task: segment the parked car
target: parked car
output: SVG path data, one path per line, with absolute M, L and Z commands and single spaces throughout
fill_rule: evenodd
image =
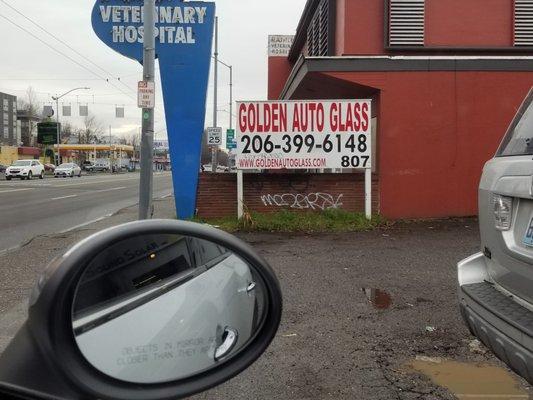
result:
M 95 164 L 90 161 L 84 161 L 81 166 L 82 169 L 88 172 L 94 172 L 95 170 Z
M 10 180 L 13 178 L 17 178 L 30 180 L 34 177 L 44 178 L 44 165 L 37 160 L 19 160 L 14 162 L 11 166 L 7 168 L 5 172 L 6 176 L 6 180 Z
M 101 172 L 108 172 L 110 171 L 110 167 L 108 163 L 104 163 L 98 162 L 94 164 L 94 171 Z
M 77 164 L 73 163 L 65 163 L 57 167 L 54 171 L 54 176 L 55 178 L 62 177 L 69 177 L 73 178 L 74 176 L 81 177 L 81 169 Z
M 476 336 L 502 360 L 531 383 L 533 383 L 533 158 L 533 89 L 519 110 L 508 131 L 495 157 L 485 165 L 479 189 L 479 219 L 482 251 L 459 263 L 458 270 L 460 305 L 461 312 L 471 332 Z
M 0 173 L 5 173 L 5 172 L 7 168 L 7 166 L 2 164 L 0 164 Z

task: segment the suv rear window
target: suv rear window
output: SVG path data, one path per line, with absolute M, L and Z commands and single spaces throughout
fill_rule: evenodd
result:
M 520 108 L 511 125 L 498 151 L 497 156 L 501 157 L 510 156 L 533 155 L 533 88 Z

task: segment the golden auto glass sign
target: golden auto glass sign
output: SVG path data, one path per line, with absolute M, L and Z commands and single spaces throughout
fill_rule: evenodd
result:
M 324 169 L 355 168 L 370 169 L 372 164 L 371 127 L 371 100 L 315 100 L 310 101 L 246 102 L 239 102 L 237 106 L 238 113 L 237 134 L 237 155 L 236 160 L 237 168 L 243 170 L 272 169 Z

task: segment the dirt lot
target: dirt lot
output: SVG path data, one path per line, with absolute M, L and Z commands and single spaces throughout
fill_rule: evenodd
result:
M 463 324 L 457 309 L 455 263 L 479 250 L 477 220 L 456 220 L 397 224 L 391 228 L 365 233 L 297 235 L 249 234 L 240 236 L 255 247 L 273 266 L 281 281 L 285 305 L 283 322 L 277 337 L 265 355 L 247 371 L 219 388 L 195 397 L 195 399 L 402 399 L 440 399 L 467 398 L 480 400 L 493 399 L 529 399 L 530 388 L 524 382 L 500 369 L 502 364 L 475 342 Z M 456 376 L 470 384 L 468 389 L 460 381 L 457 396 L 414 371 L 410 365 L 416 359 L 439 363 L 447 360 L 463 362 L 467 364 L 451 364 Z M 493 381 L 503 374 L 509 382 Z M 488 376 L 483 377 L 483 366 L 488 367 Z M 437 375 L 446 373 L 437 369 Z M 376 302 L 369 302 L 367 295 Z
M 479 250 L 479 235 L 475 219 L 396 224 L 391 228 L 367 232 L 344 234 L 285 235 L 275 234 L 245 234 L 240 236 L 255 247 L 271 264 L 278 274 L 284 295 L 284 316 L 278 335 L 263 357 L 241 375 L 221 386 L 193 398 L 197 400 L 270 400 L 337 399 L 341 400 L 436 399 L 505 400 L 528 399 L 533 390 L 507 370 L 468 334 L 457 309 L 455 263 Z M 125 210 L 112 218 L 71 233 L 36 238 L 18 251 L 0 255 L 0 352 L 25 319 L 28 295 L 37 276 L 51 259 L 79 240 L 100 229 L 136 218 L 136 210 Z M 414 370 L 429 370 L 440 377 L 450 377 L 452 392 Z M 171 217 L 174 211 L 171 200 L 156 203 L 158 217 Z M 447 363 L 457 361 L 465 364 Z

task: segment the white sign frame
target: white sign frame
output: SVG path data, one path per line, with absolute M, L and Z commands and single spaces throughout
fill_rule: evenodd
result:
M 145 81 L 138 81 L 138 107 L 146 109 L 155 109 L 155 82 Z
M 222 145 L 223 128 L 219 127 L 210 127 L 208 128 L 207 129 L 207 136 L 208 146 L 214 147 L 218 147 Z
M 365 213 L 368 220 L 372 219 L 372 99 L 344 100 L 269 101 L 243 102 L 237 102 L 237 119 L 236 138 L 238 147 L 236 160 L 237 170 L 238 217 L 242 218 L 244 214 L 244 192 L 243 171 L 257 169 L 336 169 L 340 168 L 365 170 Z M 244 147 L 248 146 L 248 151 L 254 140 L 260 150 L 256 155 L 260 160 L 266 156 L 260 152 L 266 148 L 269 152 L 268 158 L 281 150 L 286 154 L 285 149 L 280 148 L 284 144 L 278 139 L 287 135 L 291 137 L 298 135 L 304 137 L 304 143 L 308 136 L 313 136 L 314 140 L 309 139 L 307 148 L 308 154 L 313 153 L 325 152 L 324 145 L 330 148 L 330 139 L 333 139 L 336 154 L 341 157 L 341 165 L 335 165 L 331 158 L 324 166 L 312 165 L 277 167 L 281 164 L 258 163 L 255 168 L 249 164 L 244 170 L 238 161 L 243 157 Z M 264 125 L 261 129 L 257 123 L 254 129 L 250 129 L 250 123 L 243 131 L 241 106 L 260 105 L 256 109 L 256 121 L 260 120 L 261 106 L 266 104 L 282 104 L 287 105 L 285 116 L 288 121 L 280 126 L 274 127 L 271 123 L 271 130 L 267 130 L 267 120 L 265 111 L 263 118 Z M 310 129 L 303 132 L 289 127 L 289 120 L 294 117 L 294 111 L 291 115 L 290 109 L 294 110 L 303 105 L 316 104 L 320 103 L 324 112 L 321 128 Z M 336 113 L 343 105 L 347 116 L 350 104 L 353 115 L 357 109 L 358 116 L 340 123 L 346 129 L 333 129 L 332 114 L 334 109 L 333 104 L 337 104 Z M 356 136 L 359 140 L 362 134 L 366 137 L 363 141 L 355 140 Z M 362 117 L 362 108 L 365 104 L 365 115 Z M 262 139 L 254 139 L 260 135 L 264 135 Z M 364 142 L 365 146 L 358 148 L 359 144 Z M 285 141 L 293 145 L 294 141 Z M 329 121 L 328 125 L 325 121 L 327 117 Z M 338 121 L 343 121 L 339 115 Z M 251 153 L 258 149 L 251 149 Z M 355 118 L 357 123 L 353 125 Z

